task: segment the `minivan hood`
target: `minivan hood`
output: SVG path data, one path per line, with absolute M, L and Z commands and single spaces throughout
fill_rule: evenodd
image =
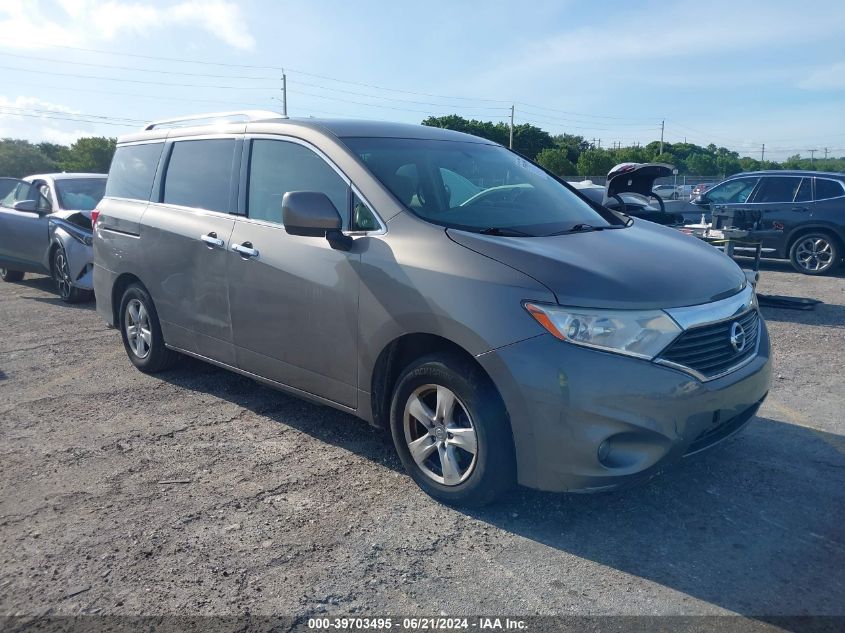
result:
M 447 233 L 456 243 L 505 264 L 534 278 L 552 291 L 561 305 L 584 307 L 630 309 L 668 308 L 703 304 L 730 296 L 741 290 L 748 281 L 739 266 L 720 251 L 696 238 L 656 224 L 636 219 L 631 227 L 544 237 L 509 237 L 491 236 L 449 228 Z

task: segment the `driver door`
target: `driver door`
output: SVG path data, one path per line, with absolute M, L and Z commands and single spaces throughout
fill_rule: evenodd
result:
M 707 191 L 703 197 L 709 207 L 710 217 L 706 217 L 706 221 L 712 221 L 712 213 L 733 208 L 743 208 L 750 199 L 760 177 L 743 177 L 729 180 L 722 183 Z
M 10 178 L 0 178 L 0 267 L 23 272 L 45 272 L 43 260 L 48 242 L 48 223 L 47 216 L 52 210 L 50 202 L 42 195 L 35 184 L 22 180 Z M 15 206 L 30 200 L 35 202 L 35 208 L 31 210 L 15 209 Z

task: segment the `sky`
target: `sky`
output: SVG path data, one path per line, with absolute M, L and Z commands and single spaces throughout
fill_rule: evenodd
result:
M 554 134 L 566 132 L 601 141 L 601 146 L 644 144 L 659 138 L 663 120 L 665 140 L 719 145 L 758 158 L 765 143 L 765 158 L 779 160 L 794 154 L 845 157 L 845 2 L 818 0 L 808 2 L 720 0 L 698 1 L 465 1 L 203 0 L 1 0 L 0 13 L 0 136 L 69 144 L 82 135 L 117 136 L 138 129 L 145 121 L 195 113 L 257 108 L 281 111 L 281 74 L 286 74 L 290 116 L 349 117 L 418 123 L 429 115 L 455 114 L 485 120 L 506 121 L 513 104 L 516 123 L 532 123 Z

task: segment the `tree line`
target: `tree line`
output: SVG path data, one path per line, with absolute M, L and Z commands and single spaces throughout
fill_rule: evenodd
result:
M 0 139 L 0 176 L 18 178 L 33 174 L 61 172 L 76 172 L 107 173 L 115 150 L 116 139 L 104 137 L 87 137 L 79 139 L 69 146 L 48 142 L 34 143 L 18 139 Z
M 513 138 L 513 149 L 559 176 L 605 176 L 615 164 L 626 162 L 655 162 L 673 164 L 681 174 L 708 177 L 725 177 L 739 172 L 763 169 L 796 169 L 845 172 L 845 157 L 813 160 L 794 155 L 781 162 L 742 157 L 737 152 L 711 144 L 705 147 L 690 143 L 663 143 L 662 154 L 658 139 L 645 145 L 602 149 L 581 136 L 568 134 L 553 135 L 531 124 L 514 125 Z M 510 133 L 509 124 L 466 119 L 456 114 L 438 117 L 429 117 L 422 121 L 423 125 L 452 129 L 482 137 L 508 146 Z
M 558 176 L 605 176 L 614 165 L 624 162 L 658 162 L 672 164 L 679 170 L 679 174 L 706 177 L 725 177 L 736 173 L 761 169 L 794 169 L 845 172 L 845 157 L 812 160 L 796 154 L 781 162 L 756 160 L 750 157 L 740 157 L 737 152 L 711 144 L 706 147 L 690 143 L 663 143 L 662 154 L 659 141 L 655 140 L 645 145 L 616 148 L 601 148 L 579 135 L 566 134 L 552 135 L 538 127 L 527 123 L 515 125 L 513 130 L 514 150 L 538 163 Z M 49 142 L 33 143 L 22 139 L 0 139 L 0 176 L 17 177 L 40 173 L 63 172 L 108 173 L 117 139 L 104 137 L 84 137 L 68 146 Z M 460 131 L 482 137 L 508 146 L 510 131 L 508 123 L 464 119 L 457 115 L 425 118 L 421 124 Z

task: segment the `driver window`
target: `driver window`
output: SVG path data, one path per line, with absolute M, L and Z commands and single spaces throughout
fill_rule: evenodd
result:
M 721 184 L 713 188 L 706 193 L 706 199 L 710 202 L 720 204 L 745 203 L 749 198 L 758 180 L 757 178 L 739 178 Z

